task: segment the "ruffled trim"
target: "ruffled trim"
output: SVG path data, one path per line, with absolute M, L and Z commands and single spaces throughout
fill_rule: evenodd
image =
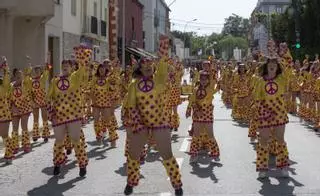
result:
M 0 123 L 5 123 L 13 121 L 10 119 L 11 120 L 7 119 L 9 120 L 0 120 Z
M 211 120 L 193 120 L 193 122 L 198 123 L 209 123 L 207 124 L 212 123 L 215 121 Z
M 258 128 L 263 129 L 269 128 L 273 128 L 281 126 L 288 124 L 288 121 L 286 121 L 286 122 L 274 124 L 262 126 L 258 126 Z
M 12 114 L 13 117 L 21 117 L 26 115 L 30 115 L 31 114 L 31 110 L 30 112 L 28 112 L 21 114 Z

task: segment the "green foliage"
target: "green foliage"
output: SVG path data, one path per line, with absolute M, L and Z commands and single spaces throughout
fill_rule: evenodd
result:
M 230 59 L 233 57 L 233 49 L 237 48 L 242 50 L 244 51 L 243 55 L 248 49 L 248 41 L 245 39 L 241 37 L 234 37 L 230 35 L 225 37 L 219 42 L 219 47 L 221 50 L 226 52 L 226 56 L 229 60 Z
M 249 30 L 249 19 L 246 19 L 235 14 L 232 15 L 225 19 L 225 22 L 224 27 L 222 33 L 224 35 L 231 35 L 235 37 L 242 37 L 246 38 L 248 34 Z
M 278 15 L 273 15 L 271 20 L 272 32 L 273 39 L 277 42 L 287 42 L 291 50 L 296 50 L 292 52 L 294 57 L 301 59 L 303 59 L 304 55 L 308 54 L 312 56 L 320 51 L 320 12 L 319 14 L 320 6 L 320 1 L 316 0 L 305 0 L 301 7 L 297 7 L 296 10 L 298 10 L 297 19 L 295 13 L 293 10 L 290 14 L 289 9 L 294 10 L 294 6 L 290 7 L 284 14 Z M 300 26 L 300 49 L 297 44 L 296 35 L 296 30 L 295 25 L 297 21 Z
M 190 48 L 191 44 L 191 42 L 192 38 L 197 34 L 194 32 L 185 32 L 177 31 L 173 31 L 171 32 L 173 36 L 182 40 L 183 41 L 185 41 L 185 46 L 186 48 Z

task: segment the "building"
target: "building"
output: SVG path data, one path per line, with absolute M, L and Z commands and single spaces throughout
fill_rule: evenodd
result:
M 178 57 L 179 57 L 180 60 L 184 60 L 185 58 L 185 52 L 184 52 L 185 50 L 184 43 L 181 39 L 175 38 L 173 39 L 173 43 L 172 54 L 173 54 Z
M 108 57 L 108 27 L 107 23 L 108 19 L 108 0 L 64 0 L 63 3 L 63 58 L 72 58 L 73 51 L 73 47 L 81 45 L 87 46 L 93 49 L 93 60 L 98 61 Z
M 63 58 L 72 58 L 73 54 L 73 48 L 82 44 L 91 47 L 94 51 L 93 60 L 99 61 L 108 56 L 108 22 L 109 17 L 108 12 L 108 0 L 10 0 L 0 0 L 0 55 L 6 55 L 8 62 L 12 67 L 24 68 L 27 64 L 27 60 L 26 56 L 31 56 L 31 64 L 44 64 L 46 61 L 52 65 L 56 74 L 60 71 L 60 64 Z
M 28 62 L 26 55 L 31 57 L 30 63 L 35 64 L 43 64 L 46 60 L 46 53 L 49 40 L 49 34 L 46 33 L 46 24 L 54 15 L 57 1 L 49 0 L 0 0 L 0 7 L 0 55 L 6 56 L 11 67 L 22 68 L 26 67 Z
M 152 53 L 157 53 L 158 48 L 159 44 L 159 40 L 160 36 L 169 36 L 170 28 L 169 14 L 170 10 L 164 0 L 140 0 L 141 2 L 144 6 L 143 27 L 144 35 L 144 49 Z
M 291 4 L 291 0 L 258 0 L 258 2 L 255 11 L 267 14 L 278 13 L 284 13 L 287 7 Z
M 118 24 L 119 24 L 118 32 L 119 42 L 120 47 L 119 48 L 121 47 L 123 30 L 125 31 L 125 46 L 143 48 L 144 43 L 143 42 L 143 10 L 144 6 L 138 1 L 140 0 L 130 0 L 132 1 L 119 0 L 118 2 L 119 10 Z M 125 16 L 125 29 L 123 29 L 123 16 Z M 125 1 L 125 10 L 123 10 L 123 5 L 124 1 Z M 125 11 L 125 14 L 123 14 L 123 11 Z
M 263 52 L 263 54 L 268 54 L 267 45 L 268 41 L 271 37 L 272 32 L 271 31 L 271 14 L 276 13 L 280 13 L 278 14 L 284 13 L 286 9 L 290 6 L 291 2 L 291 0 L 258 0 L 257 6 L 256 7 L 252 13 L 251 18 L 251 23 L 252 25 L 250 31 L 249 39 L 251 42 L 251 49 L 252 51 L 256 51 L 258 50 Z M 263 20 L 260 18 L 256 17 L 256 14 L 261 14 L 266 16 Z

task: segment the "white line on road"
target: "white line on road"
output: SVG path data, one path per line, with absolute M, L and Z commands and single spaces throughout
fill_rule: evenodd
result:
M 182 164 L 184 160 L 184 158 L 176 158 L 176 160 L 179 166 L 180 171 L 181 173 Z M 168 176 L 167 180 L 169 181 L 170 179 Z
M 189 146 L 190 138 L 185 138 L 183 141 L 179 150 L 181 152 L 187 152 Z
M 158 196 L 172 196 L 172 193 L 168 192 L 164 192 L 166 193 L 160 193 L 160 195 Z

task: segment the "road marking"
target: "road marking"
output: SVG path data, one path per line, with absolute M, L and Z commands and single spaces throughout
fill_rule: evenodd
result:
M 179 166 L 180 172 L 181 173 L 182 164 L 184 160 L 184 158 L 176 158 L 176 160 Z M 168 176 L 167 180 L 169 181 L 170 179 Z
M 188 137 L 184 139 L 181 146 L 179 150 L 181 152 L 187 152 L 187 150 L 189 146 L 189 142 L 190 138 Z
M 160 196 L 172 196 L 172 193 L 168 192 L 164 192 L 166 193 L 160 193 Z

